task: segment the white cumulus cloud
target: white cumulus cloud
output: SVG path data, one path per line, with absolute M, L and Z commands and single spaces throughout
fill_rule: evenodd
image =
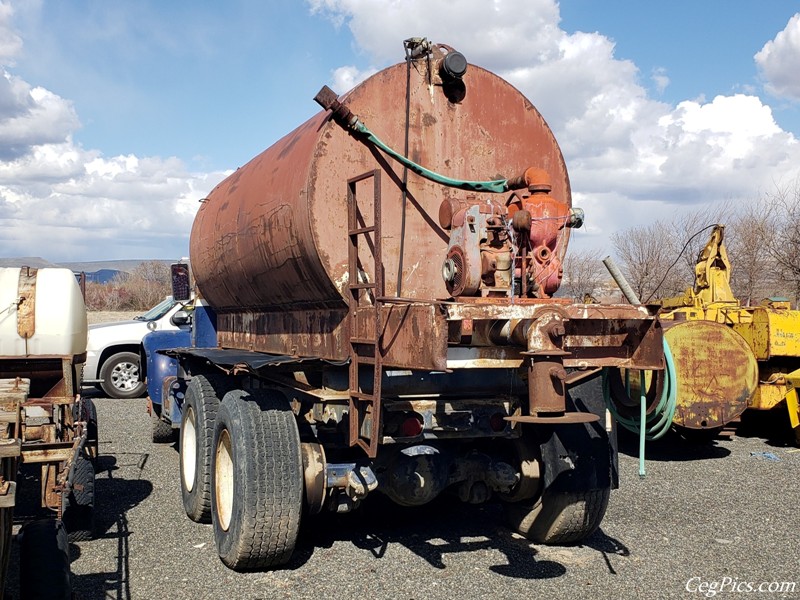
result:
M 226 173 L 190 173 L 180 159 L 126 155 L 106 157 L 99 151 L 85 149 L 73 141 L 73 134 L 81 125 L 71 102 L 42 87 L 34 86 L 12 73 L 13 60 L 23 43 L 11 26 L 12 11 L 8 4 L 0 3 L 0 233 L 0 257 L 39 256 L 54 261 L 126 258 L 169 258 L 187 255 L 188 233 L 199 202 Z
M 13 9 L 9 3 L 5 2 L 0 2 L 0 63 L 4 64 L 8 64 L 17 56 L 22 47 L 22 40 L 12 25 Z
M 332 75 L 332 89 L 339 94 L 345 93 L 366 79 L 378 70 L 374 68 L 370 68 L 363 70 L 351 65 L 336 68 Z
M 800 55 L 800 13 L 796 13 L 789 21 L 786 27 L 776 35 L 774 39 L 767 42 L 754 58 L 766 83 L 766 88 L 775 95 L 796 100 L 800 100 Z

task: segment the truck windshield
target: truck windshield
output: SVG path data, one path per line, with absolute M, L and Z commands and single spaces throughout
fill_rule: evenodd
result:
M 160 318 L 166 314 L 174 305 L 175 303 L 172 296 L 168 296 L 161 302 L 142 315 L 135 317 L 136 320 L 152 321 Z

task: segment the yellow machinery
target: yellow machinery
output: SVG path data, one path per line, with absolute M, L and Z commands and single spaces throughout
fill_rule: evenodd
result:
M 800 311 L 791 309 L 789 301 L 770 299 L 757 306 L 745 307 L 734 296 L 730 286 L 731 267 L 724 244 L 724 226 L 716 225 L 698 258 L 695 270 L 695 285 L 680 296 L 661 300 L 660 318 L 665 330 L 665 337 L 673 353 L 677 378 L 677 405 L 673 423 L 688 429 L 715 431 L 739 416 L 746 409 L 770 410 L 782 403 L 787 404 L 791 424 L 800 442 L 800 414 L 797 391 L 800 386 Z
M 798 389 L 800 391 L 800 369 L 799 369 L 785 376 L 787 388 L 786 398 L 787 406 L 789 411 L 790 423 L 795 433 L 797 442 L 800 444 L 800 402 Z

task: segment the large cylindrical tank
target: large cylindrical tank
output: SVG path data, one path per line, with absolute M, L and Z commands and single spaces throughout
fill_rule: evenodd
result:
M 24 267 L 20 268 L 0 268 L 0 358 L 41 357 L 75 357 L 86 353 L 88 327 L 86 309 L 76 278 L 72 271 L 64 268 L 47 268 L 37 269 Z
M 192 267 L 202 294 L 218 312 L 259 311 L 284 311 L 342 307 L 348 278 L 347 180 L 375 169 L 382 169 L 381 190 L 383 253 L 387 296 L 396 294 L 401 245 L 403 167 L 346 132 L 322 112 L 293 131 L 220 183 L 202 204 L 194 222 L 190 244 Z M 417 60 L 410 70 L 409 158 L 422 166 L 447 176 L 468 180 L 484 180 L 518 176 L 531 166 L 546 170 L 552 182 L 552 196 L 571 207 L 570 185 L 564 161 L 552 132 L 531 102 L 505 80 L 480 67 L 470 66 L 463 79 L 467 93 L 459 103 L 449 101 L 440 85 L 429 84 L 428 60 Z M 448 233 L 440 227 L 437 217 L 440 205 L 445 198 L 469 196 L 467 192 L 441 186 L 409 172 L 405 236 L 402 261 L 402 297 L 425 299 L 448 297 L 440 269 L 447 252 Z M 385 143 L 402 153 L 405 139 L 406 63 L 382 70 L 352 90 L 342 101 Z M 368 216 L 372 213 L 372 184 L 368 182 L 357 189 L 359 206 Z M 564 228 L 558 253 L 565 250 L 569 231 Z M 372 277 L 372 264 L 363 265 L 368 277 Z

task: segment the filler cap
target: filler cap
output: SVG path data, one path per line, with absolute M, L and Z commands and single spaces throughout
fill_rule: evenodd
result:
M 445 55 L 441 65 L 441 73 L 444 77 L 452 80 L 455 79 L 461 79 L 467 71 L 467 61 L 463 54 L 457 51 L 451 51 Z

